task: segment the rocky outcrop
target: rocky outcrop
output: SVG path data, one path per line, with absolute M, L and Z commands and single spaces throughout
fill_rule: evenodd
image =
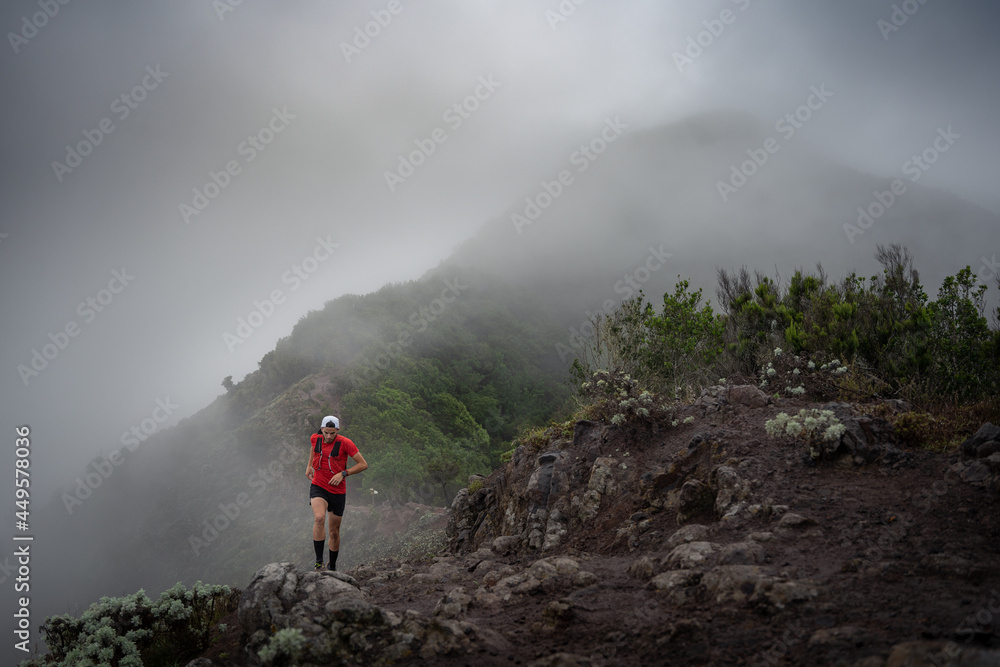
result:
M 885 464 L 896 464 L 912 459 L 911 454 L 899 448 L 899 444 L 892 425 L 884 419 L 867 415 L 855 415 L 849 403 L 831 403 L 823 406 L 821 410 L 830 410 L 845 428 L 845 433 L 838 439 L 833 441 L 823 440 L 814 445 L 819 460 L 834 461 L 845 458 L 857 465 L 876 463 Z
M 698 399 L 696 399 L 692 406 L 702 418 L 711 413 L 721 411 L 727 408 L 762 408 L 772 403 L 773 398 L 754 385 L 737 385 L 733 386 L 715 385 L 704 389 Z
M 458 493 L 449 511 L 447 548 L 432 558 L 370 563 L 346 575 L 298 571 L 288 563 L 273 563 L 256 574 L 239 609 L 248 665 L 280 666 L 279 650 L 296 652 L 293 664 L 476 664 L 483 667 L 514 662 L 529 665 L 737 664 L 838 664 L 863 667 L 915 664 L 998 664 L 996 609 L 1000 609 L 1000 561 L 994 553 L 1000 527 L 986 487 L 995 479 L 1000 452 L 991 450 L 998 434 L 987 424 L 961 448 L 965 457 L 899 449 L 891 425 L 845 404 L 827 404 L 846 428 L 842 438 L 826 445 L 817 464 L 801 441 L 768 437 L 763 424 L 780 410 L 799 409 L 801 402 L 770 398 L 751 387 L 715 388 L 666 423 L 635 426 L 579 421 L 572 430 L 552 428 L 549 439 L 516 448 L 507 464 Z
M 951 471 L 964 482 L 972 485 L 990 490 L 994 493 L 1000 495 L 1000 428 L 987 421 L 978 429 L 976 433 L 965 440 L 959 449 L 963 458 L 952 466 Z
M 273 563 L 259 569 L 243 592 L 238 611 L 239 624 L 245 639 L 246 665 L 295 664 L 387 665 L 401 659 L 416 657 L 428 661 L 449 655 L 460 655 L 487 650 L 498 656 L 506 649 L 506 641 L 493 631 L 456 619 L 471 599 L 460 590 L 452 591 L 430 617 L 411 611 L 398 615 L 371 603 L 352 577 L 338 572 L 322 571 L 300 572 L 292 563 Z
M 621 434 L 598 423 L 584 421 L 576 424 L 573 440 L 554 440 L 544 452 L 532 453 L 523 445 L 515 450 L 504 474 L 471 494 L 460 492 L 453 501 L 447 534 L 452 541 L 452 549 L 459 552 L 490 546 L 502 552 L 546 552 L 558 547 L 570 529 L 593 521 L 601 509 L 617 494 L 619 472 L 629 469 L 622 456 L 600 455 L 611 439 Z M 581 453 L 570 457 L 565 450 L 570 448 Z
M 1000 426 L 996 426 L 989 422 L 986 422 L 979 428 L 975 434 L 964 441 L 960 448 L 964 457 L 975 459 L 985 459 L 990 457 L 995 454 L 1000 454 Z

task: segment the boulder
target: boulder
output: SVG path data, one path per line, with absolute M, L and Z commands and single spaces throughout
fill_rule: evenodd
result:
M 715 495 L 715 511 L 723 517 L 734 504 L 745 499 L 749 495 L 750 487 L 749 482 L 743 479 L 735 469 L 726 465 L 721 465 L 714 468 L 709 477 L 709 484 Z
M 494 539 L 492 543 L 492 551 L 502 556 L 517 552 L 523 539 L 519 536 L 501 536 Z
M 727 397 L 730 404 L 744 406 L 750 408 L 760 408 L 768 405 L 773 401 L 772 397 L 764 392 L 759 388 L 753 385 L 736 385 L 728 388 Z
M 759 580 L 755 589 L 749 601 L 753 603 L 763 603 L 778 610 L 782 610 L 794 603 L 801 603 L 810 601 L 817 597 L 819 593 L 817 587 L 810 582 L 790 581 L 777 580 L 767 577 Z
M 854 463 L 867 464 L 877 462 L 892 463 L 913 458 L 911 454 L 898 448 L 898 442 L 892 425 L 884 419 L 867 415 L 853 416 L 850 405 L 845 403 L 830 403 L 821 408 L 832 411 L 846 430 L 837 441 L 822 440 L 815 445 L 814 450 L 815 457 L 821 460 L 834 460 L 848 455 Z
M 389 660 L 418 655 L 424 660 L 433 661 L 445 654 L 467 655 L 483 650 L 501 652 L 507 650 L 507 642 L 495 632 L 448 618 L 462 613 L 470 599 L 461 588 L 452 590 L 436 610 L 439 618 L 428 618 L 409 610 L 403 618 L 372 604 L 361 590 L 329 571 L 299 572 L 293 563 L 269 563 L 256 572 L 242 594 L 237 614 L 240 627 L 246 638 L 246 664 L 256 667 L 264 664 L 258 653 L 269 645 L 274 628 L 289 628 L 300 632 L 305 641 L 300 657 L 303 662 L 326 664 L 358 665 L 370 663 L 368 656 L 377 654 Z M 358 646 L 366 647 L 365 654 L 359 653 Z
M 618 463 L 615 459 L 607 457 L 598 457 L 593 464 L 585 491 L 580 495 L 574 496 L 573 501 L 574 508 L 580 521 L 584 523 L 592 521 L 598 514 L 602 501 L 605 497 L 614 495 L 618 489 L 615 480 L 615 469 Z
M 979 428 L 975 434 L 964 441 L 960 448 L 963 455 L 969 458 L 986 458 L 996 453 L 1000 452 L 1000 426 L 996 426 L 989 422 L 986 422 Z
M 714 514 L 715 496 L 710 486 L 698 479 L 688 479 L 680 489 L 676 519 L 678 524 L 684 523 L 696 517 Z
M 664 558 L 663 563 L 664 567 L 671 569 L 692 569 L 705 565 L 710 557 L 717 549 L 712 543 L 706 542 L 693 542 L 679 545 Z
M 437 604 L 433 612 L 433 616 L 442 618 L 453 619 L 465 614 L 472 599 L 466 592 L 463 587 L 456 587 L 448 592 Z
M 720 564 L 727 565 L 755 565 L 763 563 L 765 559 L 765 552 L 763 547 L 758 543 L 754 541 L 738 542 L 723 546 L 719 560 Z
M 638 559 L 628 566 L 627 571 L 630 577 L 641 579 L 649 579 L 653 576 L 655 569 L 655 564 L 652 558 L 648 556 L 643 556 Z
M 694 570 L 674 570 L 659 574 L 652 578 L 648 585 L 650 589 L 664 592 L 670 601 L 677 605 L 682 605 L 697 598 L 695 588 L 702 579 L 702 573 Z
M 753 593 L 758 584 L 765 576 L 761 568 L 753 565 L 724 565 L 713 568 L 704 574 L 701 581 L 709 600 L 716 603 L 733 602 L 742 603 L 747 601 Z
M 773 398 L 754 385 L 738 385 L 734 386 L 714 385 L 703 390 L 698 399 L 693 403 L 693 407 L 700 410 L 701 416 L 724 409 L 728 406 L 739 406 L 749 408 L 760 408 L 768 405 L 772 402 Z
M 704 541 L 708 534 L 708 527 L 701 524 L 689 524 L 679 528 L 668 539 L 665 545 L 667 549 L 672 549 L 682 544 L 697 541 Z

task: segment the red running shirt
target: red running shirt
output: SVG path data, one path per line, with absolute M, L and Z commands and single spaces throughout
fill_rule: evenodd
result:
M 346 469 L 348 456 L 355 456 L 358 452 L 356 445 L 349 439 L 338 434 L 332 442 L 324 442 L 322 434 L 313 434 L 311 438 L 311 464 L 315 471 L 312 482 L 329 492 L 335 494 L 346 494 L 346 484 L 332 485 L 331 481 L 334 475 Z M 321 443 L 321 452 L 315 452 L 317 440 Z M 339 443 L 339 450 L 335 456 L 333 451 Z

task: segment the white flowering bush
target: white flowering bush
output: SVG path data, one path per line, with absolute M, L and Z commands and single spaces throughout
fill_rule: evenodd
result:
M 843 388 L 845 376 L 849 373 L 849 368 L 836 359 L 821 361 L 822 353 L 815 354 L 817 361 L 775 348 L 772 357 L 760 370 L 759 385 L 763 390 L 791 397 L 809 397 L 821 400 L 837 399 Z
M 285 628 L 278 631 L 270 638 L 268 643 L 258 654 L 261 659 L 274 665 L 297 665 L 301 657 L 306 644 L 305 636 L 300 629 Z
M 618 371 L 598 370 L 592 374 L 591 381 L 582 383 L 580 391 L 583 396 L 590 404 L 593 417 L 607 421 L 616 426 L 639 423 L 648 424 L 658 420 L 669 420 L 674 415 L 673 403 L 642 387 L 639 382 L 628 374 Z
M 816 459 L 821 455 L 819 445 L 823 442 L 837 442 L 846 431 L 846 427 L 837 419 L 833 411 L 802 408 L 796 416 L 791 416 L 784 412 L 780 413 L 774 418 L 765 422 L 765 430 L 769 436 L 795 440 L 802 440 L 809 446 L 811 458 Z
M 160 599 L 154 602 L 142 590 L 123 597 L 103 597 L 76 618 L 69 615 L 48 616 L 41 628 L 50 653 L 40 658 L 22 663 L 22 667 L 75 667 L 85 665 L 117 665 L 121 667 L 136 667 L 175 664 L 179 657 L 194 658 L 211 644 L 215 633 L 224 629 L 217 625 L 219 619 L 237 608 L 240 593 L 226 586 L 206 585 L 199 581 L 189 590 L 179 583 L 161 594 Z

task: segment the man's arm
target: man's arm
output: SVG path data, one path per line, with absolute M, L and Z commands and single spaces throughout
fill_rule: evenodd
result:
M 312 466 L 313 454 L 314 454 L 312 441 L 310 438 L 310 446 L 309 455 L 307 459 L 307 465 L 305 473 L 307 478 L 311 481 L 314 478 L 315 470 Z
M 358 452 L 350 457 L 356 461 L 355 465 L 345 470 L 347 474 L 337 473 L 341 478 L 338 480 L 334 481 L 334 485 L 340 484 L 343 480 L 345 476 L 352 476 L 365 470 L 369 467 L 363 456 Z
M 355 465 L 347 470 L 348 474 L 351 475 L 362 472 L 369 467 L 366 461 L 359 451 L 351 457 L 356 461 Z

